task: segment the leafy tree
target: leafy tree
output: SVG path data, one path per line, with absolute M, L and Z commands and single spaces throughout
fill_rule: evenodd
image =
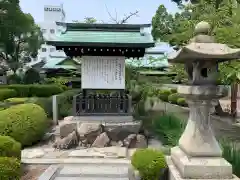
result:
M 1 50 L 0 55 L 1 59 L 5 61 L 14 73 L 20 67 L 21 67 L 27 57 L 37 57 L 37 52 L 43 40 L 41 32 L 39 27 L 35 23 L 33 17 L 29 14 L 25 14 L 21 11 L 18 0 L 4 0 L 0 2 L 1 11 L 0 12 L 0 40 Z
M 216 1 L 199 0 L 199 1 L 193 4 L 189 4 L 183 5 L 181 11 L 173 15 L 169 14 L 164 6 L 160 5 L 154 16 L 152 20 L 152 34 L 155 40 L 159 40 L 167 42 L 172 46 L 178 49 L 182 46 L 187 44 L 190 39 L 194 35 L 193 31 L 196 24 L 201 21 L 206 21 L 210 23 L 212 27 L 211 33 L 214 37 L 216 41 L 220 43 L 224 43 L 234 48 L 240 48 L 240 41 L 239 37 L 240 27 L 240 7 L 235 5 L 236 3 L 232 1 L 224 0 L 218 1 L 219 3 L 216 8 Z M 225 84 L 233 84 L 240 81 L 239 80 L 240 65 L 239 61 L 231 61 L 233 62 L 221 63 L 219 66 L 220 77 L 220 81 Z M 181 72 L 183 71 L 183 67 L 178 66 L 178 71 Z

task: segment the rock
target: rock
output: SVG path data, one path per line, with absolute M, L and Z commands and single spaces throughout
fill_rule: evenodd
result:
M 133 148 L 134 147 L 136 143 L 136 139 L 137 135 L 135 134 L 131 134 L 126 138 L 124 139 L 123 143 L 125 147 L 129 148 Z
M 144 135 L 138 134 L 136 137 L 136 141 L 135 148 L 147 148 L 148 147 L 147 142 L 147 141 Z
M 106 133 L 107 131 L 108 136 L 112 141 L 116 141 L 116 142 L 120 140 L 122 141 L 131 134 L 138 134 L 141 127 L 141 122 L 130 122 L 126 123 L 108 123 L 104 125 L 104 129 Z
M 67 136 L 74 131 L 76 131 L 77 127 L 77 123 L 73 121 L 64 121 L 59 125 L 59 129 L 60 137 L 63 138 Z
M 55 143 L 53 145 L 54 148 L 61 149 L 68 149 L 74 146 L 77 146 L 79 144 L 77 135 L 76 131 L 71 132 L 67 137 L 61 139 L 57 139 Z
M 25 149 L 21 151 L 21 157 L 24 158 L 40 158 L 44 156 L 45 152 L 41 149 Z
M 111 141 L 110 144 L 110 146 L 118 146 L 118 142 L 114 141 Z
M 74 116 L 66 116 L 68 117 L 64 117 L 64 121 L 72 121 L 74 118 Z
M 80 139 L 85 141 L 84 144 L 92 144 L 96 139 L 103 131 L 103 127 L 102 127 L 101 123 L 82 123 L 77 129 L 78 134 L 80 138 Z
M 92 146 L 93 147 L 99 147 L 97 148 L 105 147 L 109 144 L 110 140 L 109 137 L 108 137 L 106 132 L 105 132 L 101 134 L 100 134 L 93 143 Z

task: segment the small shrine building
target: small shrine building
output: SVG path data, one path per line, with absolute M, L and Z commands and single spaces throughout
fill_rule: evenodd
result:
M 131 98 L 125 89 L 125 59 L 132 58 L 140 58 L 144 56 L 146 48 L 154 47 L 155 44 L 150 33 L 145 30 L 152 25 L 148 24 L 97 24 L 75 23 L 57 23 L 58 27 L 57 31 L 57 35 L 48 40 L 47 44 L 55 46 L 57 50 L 64 50 L 67 56 L 72 57 L 81 57 L 81 86 L 82 92 L 78 95 L 74 97 L 73 107 L 74 109 L 74 116 L 130 116 L 132 111 L 131 104 Z

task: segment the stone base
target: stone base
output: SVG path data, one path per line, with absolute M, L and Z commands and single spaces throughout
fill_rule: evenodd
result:
M 131 116 L 74 116 L 73 119 L 74 120 L 82 122 L 93 122 L 110 123 L 120 123 L 131 122 L 133 121 L 133 117 Z
M 178 171 L 182 178 L 191 179 L 232 179 L 233 177 L 232 172 L 232 168 L 231 164 L 227 162 L 224 158 L 218 157 L 188 157 L 179 147 L 175 147 L 171 149 L 171 161 L 173 161 L 173 165 L 178 169 Z
M 189 180 L 192 178 L 188 178 L 186 179 L 181 177 L 181 176 L 178 170 L 174 164 L 173 163 L 171 159 L 172 158 L 168 156 L 167 158 L 166 156 L 167 165 L 168 163 L 169 173 L 169 180 Z M 220 178 L 215 179 L 217 178 L 213 179 L 215 178 L 211 178 L 207 179 L 205 178 L 199 178 L 196 180 L 220 180 L 218 179 L 224 180 L 240 180 L 239 178 L 234 175 L 232 175 L 232 178 L 224 178 L 226 179 Z M 193 179 L 191 180 L 195 180 L 197 179 Z

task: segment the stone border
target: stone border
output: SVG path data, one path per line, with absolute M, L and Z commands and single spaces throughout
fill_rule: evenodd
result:
M 134 169 L 132 165 L 130 165 L 128 169 L 128 176 L 129 180 L 141 180 L 141 178 L 138 171 Z
M 126 165 L 130 164 L 130 160 L 126 159 L 119 159 L 101 158 L 67 158 L 47 159 L 48 158 L 44 159 L 40 158 L 30 159 L 25 158 L 20 161 L 25 164 L 44 164 L 48 165 L 59 164 L 97 164 L 117 164 L 115 165 L 122 164 L 126 164 Z
M 38 179 L 39 180 L 54 180 L 55 176 L 56 178 L 57 172 L 60 166 L 58 165 L 52 165 L 50 166 L 42 173 Z

